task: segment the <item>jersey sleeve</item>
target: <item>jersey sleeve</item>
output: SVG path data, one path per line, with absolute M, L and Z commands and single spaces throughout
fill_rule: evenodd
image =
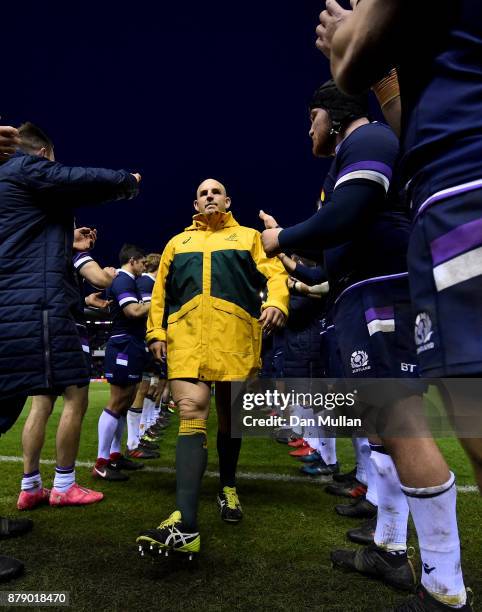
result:
M 282 230 L 278 237 L 281 250 L 318 246 L 319 250 L 336 247 L 353 238 L 359 230 L 360 224 L 369 222 L 383 207 L 393 175 L 393 169 L 398 157 L 398 140 L 389 128 L 380 124 L 369 124 L 360 128 L 351 134 L 339 147 L 336 159 L 336 172 L 331 176 L 335 183 L 325 205 L 307 220 L 289 228 Z
M 73 255 L 72 260 L 73 265 L 75 269 L 79 272 L 85 264 L 89 263 L 89 262 L 93 261 L 93 259 L 88 252 L 77 252 L 77 253 Z
M 153 286 L 154 285 L 153 281 L 149 277 L 141 276 L 136 280 L 137 288 L 143 302 L 145 303 L 149 303 L 151 302 Z
M 397 160 L 399 148 L 398 141 L 394 133 L 387 127 L 381 124 L 370 124 L 352 133 L 340 147 L 337 156 L 337 171 L 334 188 L 334 192 L 342 186 L 354 185 L 354 182 L 380 185 L 387 195 L 393 176 L 393 170 Z
M 129 304 L 138 303 L 137 288 L 135 280 L 130 277 L 126 274 L 120 273 L 114 280 L 111 287 L 112 298 L 118 303 L 119 307 L 123 309 Z

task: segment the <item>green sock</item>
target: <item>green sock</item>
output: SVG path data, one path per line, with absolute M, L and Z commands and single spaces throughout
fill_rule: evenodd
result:
M 182 516 L 182 522 L 186 529 L 197 532 L 197 515 L 200 490 L 203 475 L 207 464 L 206 421 L 198 419 L 194 420 L 187 420 L 181 419 L 176 449 L 176 505 Z

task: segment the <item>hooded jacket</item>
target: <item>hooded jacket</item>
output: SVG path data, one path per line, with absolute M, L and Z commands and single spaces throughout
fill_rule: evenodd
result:
M 275 307 L 288 314 L 289 294 L 286 282 L 287 274 L 277 258 L 268 259 L 262 247 L 260 233 L 254 229 L 238 225 L 231 213 L 218 212 L 210 215 L 198 214 L 193 217 L 193 225 L 171 239 L 164 249 L 152 296 L 146 336 L 148 343 L 156 340 L 167 341 L 169 378 L 190 378 L 211 381 L 242 380 L 256 373 L 260 366 L 261 327 L 258 321 L 263 308 Z M 267 287 L 268 299 L 262 304 L 261 292 Z

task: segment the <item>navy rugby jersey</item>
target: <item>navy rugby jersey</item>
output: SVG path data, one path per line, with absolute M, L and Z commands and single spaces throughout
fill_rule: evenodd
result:
M 120 270 L 108 291 L 108 299 L 112 300 L 110 306 L 110 310 L 112 321 L 112 329 L 111 336 L 129 335 L 134 336 L 142 340 L 145 338 L 145 332 L 146 318 L 143 317 L 134 319 L 126 317 L 123 311 L 128 304 L 135 304 L 142 301 L 140 293 L 137 286 L 135 277 L 131 274 L 124 270 Z
M 428 2 L 427 9 L 429 16 L 422 19 L 425 25 L 430 18 L 433 26 L 429 35 L 425 29 L 420 35 L 420 43 L 405 46 L 399 68 L 402 102 L 402 168 L 404 185 L 410 182 L 409 196 L 417 207 L 431 196 L 442 190 L 479 180 L 481 184 L 471 185 L 467 189 L 482 187 L 482 4 L 479 0 L 455 0 L 449 3 Z M 405 25 L 405 33 L 414 23 Z
M 93 259 L 88 252 L 75 252 L 72 258 L 73 274 L 73 278 L 75 293 L 75 299 L 73 299 L 73 305 L 71 309 L 72 314 L 77 324 L 85 327 L 86 323 L 84 312 L 85 305 L 84 286 L 84 280 L 80 272 L 83 267 L 88 263 L 93 261 Z
M 324 251 L 324 263 L 330 286 L 331 297 L 333 298 L 348 286 L 356 282 L 370 278 L 403 272 L 407 270 L 406 258 L 409 230 L 409 219 L 390 190 L 389 196 L 384 201 L 382 207 L 367 219 L 366 224 L 361 225 L 351 240 Z M 393 179 L 393 169 L 397 161 L 398 149 L 398 141 L 391 129 L 380 123 L 372 123 L 361 126 L 349 135 L 338 147 L 335 158 L 324 182 L 322 197 L 322 206 L 331 206 L 330 200 L 335 190 L 343 185 L 352 184 L 353 195 L 356 199 L 357 182 L 375 181 L 388 193 Z M 343 209 L 338 213 L 343 216 Z
M 137 288 L 141 296 L 141 298 L 144 303 L 150 303 L 155 281 L 155 277 L 148 273 L 144 273 L 136 279 Z

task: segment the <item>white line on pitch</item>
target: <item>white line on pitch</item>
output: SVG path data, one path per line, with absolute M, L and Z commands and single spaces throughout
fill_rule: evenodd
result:
M 247 472 L 238 472 L 236 477 L 246 480 L 253 480 L 273 482 L 304 483 L 319 484 L 324 484 L 331 482 L 331 478 L 327 477 L 323 479 L 313 479 L 306 477 L 294 476 L 286 474 Z M 171 474 L 175 474 L 175 469 L 170 467 L 151 467 L 147 466 L 143 471 L 154 473 Z M 478 487 L 471 485 L 462 485 L 457 487 L 458 492 L 463 493 L 477 493 Z M 21 457 L 13 456 L 4 456 L 0 455 L 0 462 L 5 462 L 20 463 L 23 461 Z M 92 466 L 94 462 L 77 461 L 75 466 L 88 468 Z M 206 471 L 205 475 L 210 478 L 219 478 L 218 472 L 210 471 Z M 48 459 L 44 459 L 39 462 L 45 465 L 55 465 L 55 460 Z

